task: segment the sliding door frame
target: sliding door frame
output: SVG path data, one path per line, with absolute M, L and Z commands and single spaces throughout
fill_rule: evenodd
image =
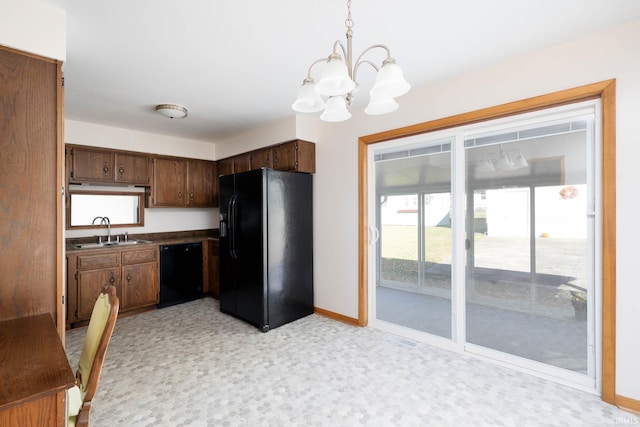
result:
M 368 325 L 368 250 L 368 170 L 367 153 L 369 145 L 396 139 L 525 113 L 593 99 L 600 99 L 602 108 L 602 206 L 607 208 L 602 210 L 602 396 L 602 400 L 615 405 L 616 307 L 616 141 L 615 79 L 604 81 L 457 115 L 360 137 L 358 141 L 359 219 L 358 233 L 359 249 L 358 326 Z

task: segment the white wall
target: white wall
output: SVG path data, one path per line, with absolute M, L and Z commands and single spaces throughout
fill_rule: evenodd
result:
M 366 116 L 360 111 L 352 111 L 354 118 L 343 123 L 322 123 L 317 120 L 316 159 L 317 172 L 314 178 L 314 242 L 315 306 L 354 318 L 358 316 L 358 177 L 357 138 L 361 136 L 445 117 L 613 78 L 617 79 L 617 382 L 617 394 L 640 401 L 640 370 L 637 363 L 640 357 L 640 290 L 635 263 L 636 244 L 640 239 L 640 229 L 637 225 L 637 214 L 640 210 L 637 184 L 640 180 L 640 171 L 636 164 L 640 154 L 640 137 L 636 129 L 640 112 L 640 20 L 480 70 L 475 71 L 426 87 L 416 89 L 399 99 L 400 110 L 386 116 Z M 247 144 L 254 148 L 268 144 L 270 129 L 254 132 Z M 309 132 L 309 121 L 305 119 L 305 132 Z M 226 142 L 217 145 L 221 151 Z
M 291 116 L 286 119 L 274 122 L 264 127 L 253 130 L 226 140 L 221 144 L 216 144 L 216 159 L 220 159 L 253 150 L 259 148 L 291 140 L 296 139 L 296 116 Z
M 147 133 L 90 123 L 69 120 L 65 120 L 65 143 L 100 147 L 209 160 L 215 160 L 215 144 Z M 112 229 L 112 234 L 121 234 L 127 231 L 132 234 L 209 229 L 218 227 L 219 214 L 218 208 L 145 208 L 145 227 L 117 228 Z M 103 235 L 107 232 L 100 233 L 92 230 L 66 230 L 65 238 L 91 236 L 99 234 Z
M 49 4 L 45 4 L 30 0 L 0 0 L 0 44 L 24 51 L 63 61 L 66 59 L 66 13 L 61 9 Z

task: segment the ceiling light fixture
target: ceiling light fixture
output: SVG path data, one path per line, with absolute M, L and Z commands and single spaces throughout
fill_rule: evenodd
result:
M 156 106 L 155 111 L 165 116 L 171 118 L 183 118 L 187 116 L 187 108 L 183 106 L 175 104 L 161 104 Z
M 394 98 L 398 97 L 408 92 L 411 85 L 404 79 L 402 71 L 390 54 L 390 50 L 386 45 L 376 44 L 365 49 L 357 58 L 354 65 L 352 61 L 352 39 L 354 22 L 351 15 L 351 0 L 347 0 L 348 15 L 345 21 L 347 44 L 346 48 L 340 40 L 334 42 L 333 51 L 328 58 L 322 58 L 312 63 L 298 93 L 298 97 L 292 105 L 293 110 L 302 113 L 313 113 L 324 110 L 320 117 L 323 121 L 344 121 L 351 117 L 346 105 L 351 105 L 353 98 L 353 93 L 359 88 L 354 78 L 360 65 L 365 63 L 370 65 L 377 71 L 375 84 L 369 92 L 370 101 L 365 110 L 366 114 L 377 115 L 389 113 L 396 110 L 399 106 Z M 372 62 L 363 58 L 365 54 L 376 48 L 384 49 L 386 53 L 386 58 L 379 67 Z M 325 63 L 324 71 L 317 85 L 311 75 L 311 70 L 317 63 Z M 342 57 L 338 51 L 338 46 L 342 52 Z

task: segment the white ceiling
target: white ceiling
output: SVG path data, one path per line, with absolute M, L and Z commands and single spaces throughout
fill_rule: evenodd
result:
M 70 119 L 192 139 L 215 142 L 294 114 L 290 107 L 310 64 L 317 59 L 328 56 L 335 40 L 345 40 L 346 0 L 256 0 L 243 2 L 234 0 L 121 0 L 99 1 L 75 0 L 42 0 L 59 6 L 67 12 L 67 59 L 65 63 L 65 116 Z M 640 19 L 640 0 L 455 0 L 443 1 L 407 0 L 353 0 L 354 57 L 371 44 L 387 44 L 413 88 L 421 86 L 627 21 Z M 362 66 L 356 77 L 363 90 L 358 93 L 353 108 L 363 108 L 366 94 L 374 79 L 374 68 Z M 164 118 L 153 111 L 160 102 L 186 105 L 189 116 L 181 120 Z M 368 58 L 379 64 L 383 58 L 382 52 L 373 51 Z

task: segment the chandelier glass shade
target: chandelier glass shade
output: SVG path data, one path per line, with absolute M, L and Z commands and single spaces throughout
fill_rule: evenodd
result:
M 319 59 L 312 63 L 298 93 L 298 97 L 292 105 L 293 110 L 300 113 L 312 113 L 324 110 L 320 117 L 323 121 L 343 121 L 352 117 L 346 107 L 352 104 L 353 94 L 358 88 L 355 78 L 359 66 L 366 63 L 376 70 L 376 80 L 369 92 L 370 101 L 364 111 L 368 114 L 377 115 L 389 113 L 396 110 L 400 107 L 394 99 L 410 91 L 410 85 L 404 78 L 402 71 L 390 54 L 390 50 L 387 46 L 380 44 L 373 45 L 364 50 L 353 64 L 352 40 L 354 23 L 351 17 L 351 0 L 347 0 L 348 15 L 345 23 L 347 30 L 346 35 L 347 41 L 346 48 L 340 40 L 334 42 L 333 51 L 328 57 Z M 370 51 L 376 49 L 383 49 L 386 53 L 386 57 L 380 66 L 362 58 Z M 320 63 L 324 63 L 324 68 L 317 84 L 311 76 L 312 67 Z
M 298 96 L 292 107 L 296 111 L 303 113 L 313 113 L 321 111 L 325 108 L 325 103 L 321 96 L 317 91 L 314 82 L 313 78 L 306 78 L 298 92 Z
M 498 153 L 497 153 L 495 158 L 486 157 L 476 165 L 475 171 L 482 173 L 498 171 L 508 171 L 522 169 L 530 166 L 524 156 L 517 150 L 504 151 L 501 146 Z M 512 156 L 508 153 L 516 153 L 516 156 Z
M 320 117 L 324 121 L 333 122 L 337 122 L 346 120 L 351 117 L 351 113 L 347 109 L 345 98 L 341 96 L 331 96 L 327 101 L 326 106 L 323 112 Z

